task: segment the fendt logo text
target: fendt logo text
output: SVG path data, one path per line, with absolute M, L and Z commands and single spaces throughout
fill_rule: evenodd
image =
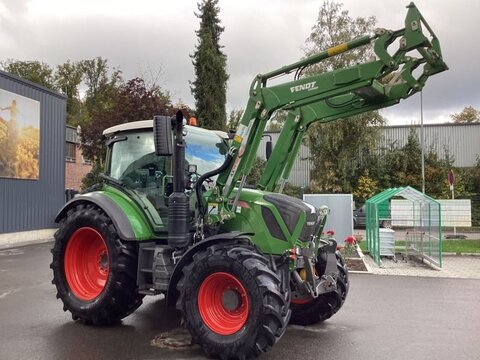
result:
M 290 88 L 291 93 L 297 92 L 305 90 L 309 91 L 317 89 L 316 82 L 317 81 L 312 81 L 314 82 L 311 82 L 295 86 L 291 87 Z

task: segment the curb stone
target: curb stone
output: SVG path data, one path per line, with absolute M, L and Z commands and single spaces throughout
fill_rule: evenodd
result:
M 362 260 L 367 270 L 365 271 L 361 271 L 351 270 L 347 271 L 350 273 L 357 274 L 373 274 L 373 272 L 370 266 L 364 260 L 364 256 L 365 256 L 360 248 L 357 243 L 356 248 L 358 254 Z
M 53 236 L 56 230 L 54 227 L 50 229 L 45 229 L 30 231 L 10 233 L 0 234 L 0 249 L 5 249 L 29 245 L 45 243 L 49 242 L 53 242 Z

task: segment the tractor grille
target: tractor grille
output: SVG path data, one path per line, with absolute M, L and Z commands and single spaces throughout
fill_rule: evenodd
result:
M 311 236 L 315 234 L 317 230 L 319 222 L 319 218 L 317 213 L 316 212 L 312 214 L 313 213 L 310 212 L 306 213 L 306 222 L 299 237 L 300 241 L 306 242 L 311 240 Z

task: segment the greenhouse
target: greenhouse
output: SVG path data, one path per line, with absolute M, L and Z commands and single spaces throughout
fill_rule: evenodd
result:
M 389 188 L 371 198 L 365 203 L 366 213 L 366 236 L 369 253 L 377 264 L 381 265 L 381 257 L 391 257 L 396 262 L 396 253 L 401 252 L 405 259 L 414 258 L 439 268 L 442 268 L 442 244 L 441 211 L 440 203 L 434 199 L 410 187 Z M 390 224 L 400 226 L 405 229 L 404 238 L 400 239 L 395 239 L 395 231 L 391 229 L 380 229 L 380 223 L 390 219 Z M 391 198 L 402 198 L 408 201 L 396 202 L 401 204 L 393 212 Z

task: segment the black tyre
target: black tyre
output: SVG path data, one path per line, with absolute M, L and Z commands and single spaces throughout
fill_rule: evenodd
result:
M 213 246 L 196 254 L 190 264 L 183 269 L 183 275 L 178 284 L 177 289 L 180 293 L 176 306 L 182 311 L 185 325 L 191 334 L 194 342 L 199 344 L 207 355 L 219 357 L 223 359 L 242 359 L 255 357 L 261 353 L 266 351 L 278 341 L 284 333 L 290 317 L 288 289 L 282 291 L 281 278 L 270 268 L 268 260 L 251 246 L 243 245 L 233 245 L 225 247 Z
M 348 293 L 349 286 L 348 271 L 343 259 L 338 251 L 336 252 L 337 264 L 337 290 L 323 294 L 314 299 L 310 298 L 302 299 L 292 299 L 290 308 L 292 312 L 290 323 L 292 324 L 305 325 L 312 325 L 326 320 L 331 317 L 342 307 Z
M 53 271 L 53 282 L 57 289 L 57 298 L 61 299 L 64 305 L 64 311 L 71 311 L 73 320 L 80 320 L 87 324 L 101 325 L 115 322 L 129 315 L 141 305 L 143 296 L 137 293 L 136 278 L 138 255 L 138 248 L 136 243 L 123 243 L 119 238 L 111 219 L 99 208 L 91 204 L 80 204 L 69 210 L 67 216 L 62 221 L 59 229 L 55 235 L 55 244 L 52 250 L 53 261 L 50 266 Z

